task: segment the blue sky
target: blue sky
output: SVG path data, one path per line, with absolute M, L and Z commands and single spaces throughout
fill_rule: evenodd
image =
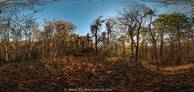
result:
M 43 7 L 46 7 L 41 11 L 35 15 L 36 18 L 42 27 L 43 23 L 43 19 L 51 19 L 49 20 L 57 19 L 62 19 L 62 20 L 71 22 L 77 26 L 75 32 L 81 34 L 79 35 L 84 35 L 90 32 L 90 25 L 97 17 L 102 15 L 104 19 L 105 18 L 112 17 L 116 16 L 117 12 L 116 10 L 120 10 L 125 7 L 133 3 L 127 2 L 129 0 L 67 0 L 65 1 L 61 0 L 60 2 L 52 3 L 49 4 Z M 173 5 L 169 6 L 165 6 L 162 4 L 155 2 L 150 2 L 143 0 L 132 0 L 135 1 L 139 1 L 139 3 L 143 3 L 152 8 L 157 10 L 158 13 L 162 13 L 171 11 L 175 9 L 177 10 L 181 10 L 180 7 L 174 8 L 174 6 Z

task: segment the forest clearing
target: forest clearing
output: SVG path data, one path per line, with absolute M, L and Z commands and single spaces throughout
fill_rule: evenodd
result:
M 194 92 L 194 7 L 194 0 L 82 0 L 8 0 L 2 0 L 0 3 L 0 92 Z

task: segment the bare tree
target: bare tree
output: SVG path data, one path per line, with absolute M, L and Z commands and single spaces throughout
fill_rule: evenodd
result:
M 107 35 L 107 40 L 108 46 L 110 43 L 111 36 L 113 25 L 113 24 L 111 20 L 112 19 L 108 19 L 106 23 Z
M 148 8 L 146 11 L 148 12 L 146 12 L 149 17 L 149 21 L 148 28 L 152 39 L 151 42 L 153 46 L 154 50 L 154 57 L 155 61 L 157 64 L 157 69 L 159 69 L 158 57 L 157 48 L 157 32 L 156 31 L 158 30 L 153 29 L 152 25 L 153 27 L 153 18 L 155 14 L 153 10 Z
M 125 8 L 124 10 L 120 12 L 121 16 L 119 19 L 120 21 L 121 27 L 127 28 L 128 33 L 131 39 L 131 43 L 132 53 L 133 55 L 133 47 L 135 47 L 135 60 L 138 61 L 139 57 L 139 46 L 140 40 L 139 42 L 140 36 L 140 32 L 143 28 L 144 18 L 146 17 L 146 13 L 147 7 L 144 5 L 140 4 L 136 4 L 135 6 L 129 8 Z
M 91 26 L 91 32 L 95 38 L 95 52 L 97 55 L 98 51 L 98 37 L 100 29 L 100 27 L 101 27 L 103 22 L 105 22 L 105 20 L 100 19 L 103 17 L 101 16 L 97 18 Z

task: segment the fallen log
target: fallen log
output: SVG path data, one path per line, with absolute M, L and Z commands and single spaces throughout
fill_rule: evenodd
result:
M 163 74 L 177 74 L 186 73 L 188 70 L 193 69 L 194 69 L 194 64 L 188 64 L 175 66 L 169 67 L 161 67 L 163 66 L 159 67 L 158 71 L 157 68 L 157 66 L 153 64 L 148 63 L 150 62 L 142 61 L 142 65 L 149 70 L 155 72 Z

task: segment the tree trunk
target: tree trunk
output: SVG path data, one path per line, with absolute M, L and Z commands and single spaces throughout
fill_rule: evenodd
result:
M 134 56 L 134 42 L 132 34 L 130 35 L 131 39 L 131 50 L 132 52 L 130 57 L 131 57 L 132 60 Z
M 158 61 L 157 52 L 157 44 L 156 39 L 151 27 L 152 21 L 152 14 L 150 17 L 149 30 L 152 38 L 152 42 L 154 50 L 154 55 L 155 59 L 154 59 L 157 64 L 157 71 L 159 67 L 158 63 L 159 65 Z
M 163 62 L 163 57 L 164 59 L 163 54 L 163 40 L 164 42 L 163 38 L 163 34 L 162 33 L 161 37 L 160 50 L 160 62 Z
M 136 42 L 137 40 L 136 47 L 136 51 L 135 58 L 136 62 L 138 62 L 139 56 L 139 36 L 141 25 L 140 23 L 138 30 L 137 31 L 137 35 Z
M 178 53 L 177 58 L 177 63 L 180 64 L 181 60 L 181 46 L 180 37 L 181 33 L 180 35 L 180 31 L 179 27 L 177 28 L 178 34 L 178 39 L 177 37 L 178 44 L 177 55 Z M 178 24 L 178 23 L 177 22 L 177 24 Z
M 95 52 L 97 55 L 98 51 L 98 49 L 97 42 L 98 44 L 97 39 L 98 41 L 97 36 L 97 31 L 95 34 Z
M 8 62 L 9 60 L 8 47 L 8 43 L 10 42 L 6 41 L 5 50 L 5 61 Z

